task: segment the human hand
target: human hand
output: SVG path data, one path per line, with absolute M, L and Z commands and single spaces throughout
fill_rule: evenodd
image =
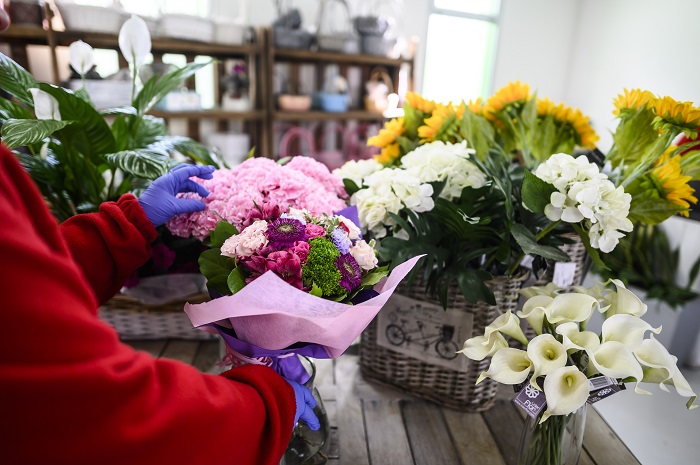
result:
M 178 214 L 200 211 L 205 208 L 205 204 L 200 200 L 177 198 L 177 193 L 194 192 L 205 198 L 209 195 L 208 190 L 189 178 L 194 176 L 204 179 L 212 179 L 215 168 L 211 166 L 198 166 L 186 164 L 182 164 L 175 167 L 168 173 L 155 180 L 144 192 L 138 200 L 150 222 L 156 227 L 163 224 Z
M 296 401 L 296 411 L 294 425 L 300 420 L 304 421 L 312 430 L 318 430 L 320 427 L 320 423 L 312 408 L 316 407 L 316 402 L 310 390 L 304 386 L 292 380 L 284 378 L 293 387 Z

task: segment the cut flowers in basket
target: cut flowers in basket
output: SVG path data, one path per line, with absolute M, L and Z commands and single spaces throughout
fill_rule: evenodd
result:
M 132 65 L 134 90 L 131 106 L 115 108 L 102 111 L 96 110 L 85 88 L 74 91 L 35 80 L 33 76 L 8 57 L 0 53 L 0 85 L 13 99 L 0 99 L 0 120 L 3 143 L 14 150 L 23 165 L 40 189 L 55 216 L 61 221 L 79 213 L 96 211 L 101 203 L 116 199 L 123 194 L 145 188 L 149 182 L 166 173 L 178 162 L 173 158 L 176 152 L 197 163 L 220 165 L 217 154 L 189 138 L 170 136 L 164 120 L 148 114 L 149 110 L 166 95 L 176 89 L 208 63 L 192 63 L 165 75 L 152 77 L 137 93 L 136 71 L 150 51 L 150 37 L 144 21 L 133 16 L 124 24 L 118 42 L 126 59 Z M 71 65 L 83 78 L 93 65 L 92 48 L 80 40 L 69 47 Z
M 634 391 L 641 394 L 651 394 L 640 386 L 644 383 L 658 384 L 666 392 L 668 385 L 673 386 L 678 394 L 688 398 L 687 407 L 692 410 L 696 395 L 676 365 L 677 358 L 671 355 L 654 337 L 662 329 L 652 327 L 642 319 L 648 307 L 617 279 L 591 288 L 576 288 L 576 292 L 564 293 L 553 285 L 525 289 L 520 292 L 528 298 L 518 316 L 508 312 L 500 316 L 486 327 L 484 334 L 465 341 L 462 353 L 472 360 L 479 361 L 491 356 L 490 368 L 479 377 L 477 384 L 487 377 L 504 384 L 517 385 L 526 384 L 530 399 L 541 393 L 547 404 L 539 403 L 539 411 L 525 410 L 540 421 L 526 453 L 532 464 L 560 464 L 562 459 L 557 452 L 568 416 L 586 404 L 594 402 L 623 388 L 625 383 L 635 383 Z M 602 312 L 605 318 L 600 335 L 586 330 L 586 324 L 594 312 Z M 520 318 L 525 319 L 536 335 L 528 340 L 520 326 Z M 510 348 L 506 337 L 513 338 L 526 345 L 526 350 Z

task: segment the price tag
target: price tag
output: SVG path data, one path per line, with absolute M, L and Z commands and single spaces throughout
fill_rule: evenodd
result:
M 532 266 L 534 258 L 533 256 L 529 255 L 525 255 L 521 261 L 520 265 L 531 270 L 532 270 Z
M 533 418 L 536 418 L 539 413 L 546 407 L 546 400 L 544 392 L 537 389 L 535 387 L 528 383 L 513 400 L 516 405 L 524 410 L 527 414 Z
M 553 280 L 552 278 L 553 283 L 562 288 L 570 286 L 574 283 L 574 281 L 577 265 L 574 263 L 557 262 L 554 267 Z

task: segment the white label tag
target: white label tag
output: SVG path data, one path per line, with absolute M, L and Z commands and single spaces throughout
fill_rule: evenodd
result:
M 520 265 L 531 270 L 532 270 L 532 266 L 534 258 L 533 256 L 529 255 L 525 255 L 521 261 Z
M 574 283 L 574 280 L 577 267 L 576 263 L 557 262 L 554 267 L 553 280 L 552 278 L 553 283 L 562 288 L 570 286 Z
M 611 386 L 618 384 L 616 379 L 605 376 L 597 376 L 589 379 L 589 391 L 595 391 Z

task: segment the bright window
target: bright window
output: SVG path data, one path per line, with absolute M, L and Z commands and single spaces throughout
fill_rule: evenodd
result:
M 485 1 L 471 0 L 434 0 L 433 10 L 428 19 L 428 28 L 423 81 L 423 94 L 428 98 L 443 102 L 450 101 L 470 100 L 490 95 L 491 91 L 498 33 L 497 21 L 500 4 L 498 0 Z

